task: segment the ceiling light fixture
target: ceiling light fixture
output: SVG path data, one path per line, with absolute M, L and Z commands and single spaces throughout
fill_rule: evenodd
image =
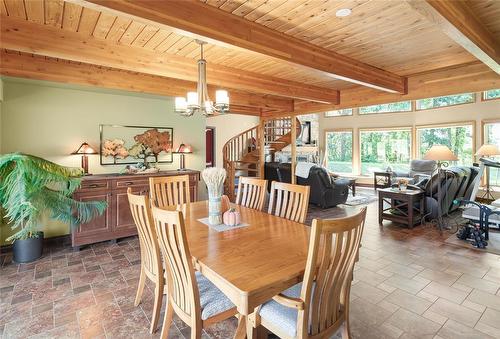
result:
M 206 77 L 206 61 L 203 57 L 203 46 L 206 42 L 199 40 L 195 40 L 200 46 L 201 53 L 198 62 L 198 75 L 197 92 L 188 92 L 186 97 L 175 97 L 175 111 L 183 116 L 191 116 L 195 113 L 200 113 L 206 116 L 210 116 L 216 113 L 223 114 L 229 110 L 229 96 L 227 90 L 217 90 L 215 94 L 216 100 L 214 104 L 210 99 L 208 93 Z
M 336 11 L 336 17 L 345 17 L 349 16 L 352 12 L 351 9 L 347 8 L 343 8 Z

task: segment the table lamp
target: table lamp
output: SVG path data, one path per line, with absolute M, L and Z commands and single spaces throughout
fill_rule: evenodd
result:
M 442 195 L 441 182 L 441 167 L 448 167 L 448 161 L 455 161 L 459 158 L 445 145 L 433 145 L 424 155 L 423 159 L 428 160 L 433 160 L 437 162 L 438 190 L 438 199 L 437 208 L 438 210 L 437 225 L 440 231 L 440 233 L 445 226 L 442 216 L 442 200 L 447 197 Z
M 475 155 L 482 157 L 491 158 L 497 155 L 500 155 L 500 151 L 498 147 L 496 145 L 490 144 L 483 144 L 478 150 Z M 481 198 L 495 200 L 495 197 L 492 195 L 490 187 L 490 170 L 489 166 L 485 166 L 486 168 L 486 190 L 484 194 Z
M 193 153 L 192 152 L 192 147 L 189 145 L 183 143 L 182 142 L 174 153 L 180 154 L 180 168 L 177 170 L 184 171 L 186 170 L 185 165 L 185 154 Z
M 423 160 L 433 160 L 437 162 L 437 166 L 439 170 L 443 165 L 444 167 L 448 166 L 448 161 L 457 161 L 458 157 L 445 145 L 433 145 L 424 155 Z
M 77 150 L 71 153 L 73 155 L 81 154 L 82 156 L 81 167 L 82 167 L 84 171 L 84 175 L 89 175 L 88 170 L 88 155 L 91 154 L 98 154 L 98 152 L 87 143 L 85 142 L 80 145 L 80 146 Z

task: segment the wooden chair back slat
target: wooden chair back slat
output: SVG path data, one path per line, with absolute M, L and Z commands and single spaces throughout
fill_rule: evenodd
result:
M 336 330 L 343 320 L 348 321 L 349 299 L 353 270 L 362 236 L 366 214 L 366 206 L 360 212 L 352 216 L 339 219 L 323 220 L 313 219 L 307 263 L 301 293 L 301 297 L 305 305 L 304 310 L 300 310 L 298 316 L 298 331 L 299 337 L 319 336 L 328 335 Z
M 168 292 L 170 300 L 176 312 L 181 318 L 192 326 L 201 328 L 201 314 L 199 292 L 195 276 L 190 252 L 188 246 L 182 211 L 164 210 L 153 206 L 153 216 L 155 228 L 158 236 L 159 243 L 166 265 Z
M 268 213 L 284 218 L 298 222 L 303 223 L 306 218 L 308 206 L 310 187 L 308 186 L 290 184 L 277 182 L 273 181 L 271 185 L 270 199 L 269 202 Z
M 245 177 L 240 177 L 239 179 L 237 196 L 236 199 L 236 204 L 244 206 L 250 208 L 258 210 L 262 210 L 264 205 L 266 193 L 267 180 Z
M 162 266 L 159 245 L 157 240 L 156 231 L 153 224 L 153 219 L 151 214 L 149 198 L 146 196 L 132 194 L 131 188 L 128 188 L 127 192 L 131 213 L 138 231 L 141 256 L 141 264 L 148 273 L 153 276 L 157 276 L 159 274 L 163 274 Z
M 153 206 L 163 208 L 170 206 L 185 204 L 190 204 L 189 175 L 180 175 L 178 176 L 156 177 L 151 177 L 149 180 L 151 201 Z

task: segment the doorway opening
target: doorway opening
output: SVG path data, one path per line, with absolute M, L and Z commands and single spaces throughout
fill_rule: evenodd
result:
M 215 155 L 215 127 L 209 127 L 207 126 L 205 130 L 206 136 L 206 167 L 215 167 L 216 165 L 215 160 L 216 162 Z

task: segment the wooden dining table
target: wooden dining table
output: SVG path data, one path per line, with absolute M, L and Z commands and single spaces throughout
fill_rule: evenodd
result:
M 239 313 L 239 320 L 235 338 L 255 337 L 252 324 L 248 321 L 248 317 L 258 306 L 267 301 L 277 294 L 301 281 L 306 263 L 309 239 L 309 227 L 303 224 L 237 205 L 232 205 L 241 213 L 241 222 L 249 226 L 218 232 L 199 220 L 208 216 L 208 201 L 200 201 L 183 208 L 188 243 L 195 267 L 199 271 L 222 291 L 235 305 Z

